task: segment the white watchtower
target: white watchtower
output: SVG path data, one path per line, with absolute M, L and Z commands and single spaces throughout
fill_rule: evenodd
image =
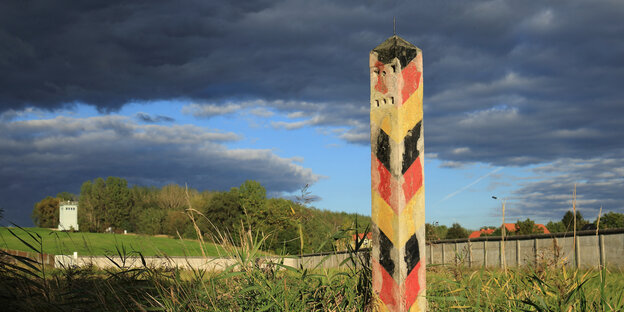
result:
M 78 206 L 78 202 L 72 201 L 60 201 L 59 221 L 58 230 L 79 230 L 78 224 L 77 211 Z

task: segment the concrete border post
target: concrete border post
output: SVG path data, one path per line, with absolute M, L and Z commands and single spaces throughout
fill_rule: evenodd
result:
M 426 288 L 424 169 L 423 108 L 423 66 L 421 50 L 398 36 L 394 35 L 372 50 L 369 57 L 370 80 L 371 180 L 373 245 L 372 249 L 372 287 L 380 300 L 379 305 L 390 311 L 426 311 L 427 301 L 425 297 Z

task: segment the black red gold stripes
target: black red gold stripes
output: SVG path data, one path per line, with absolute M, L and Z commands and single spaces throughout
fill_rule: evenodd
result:
M 397 36 L 393 36 L 377 47 L 370 53 L 371 83 L 371 175 L 373 234 L 372 268 L 373 274 L 373 287 L 384 308 L 389 311 L 426 311 L 425 293 L 424 232 L 424 189 L 423 160 L 424 150 L 422 112 L 422 55 L 419 49 Z

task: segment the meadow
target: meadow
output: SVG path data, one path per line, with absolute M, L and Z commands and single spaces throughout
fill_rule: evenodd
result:
M 70 255 L 77 251 L 79 255 L 90 256 L 99 256 L 116 254 L 118 248 L 124 248 L 127 252 L 140 253 L 144 256 L 155 256 L 159 255 L 196 257 L 202 255 L 199 241 L 190 239 L 179 239 L 147 235 L 103 233 L 75 232 L 61 232 L 43 228 L 14 228 L 0 227 L 0 248 L 33 252 L 30 248 L 9 231 L 13 231 L 20 238 L 31 244 L 40 244 L 26 233 L 42 237 L 41 244 L 42 253 L 58 255 Z M 208 242 L 203 244 L 205 256 L 217 256 L 224 251 L 217 245 Z
M 263 264 L 255 260 L 262 254 L 263 237 L 248 232 L 242 233 L 239 246 L 234 246 L 225 241 L 221 241 L 222 249 L 237 262 L 225 271 L 213 272 L 198 270 L 160 269 L 145 266 L 141 268 L 126 268 L 121 265 L 113 270 L 103 270 L 92 267 L 72 267 L 49 269 L 34 261 L 18 257 L 12 257 L 18 264 L 9 263 L 6 257 L 0 259 L 0 303 L 5 310 L 14 311 L 137 311 L 378 311 L 378 304 L 371 287 L 371 275 L 369 259 L 365 254 L 350 248 L 351 255 L 339 269 L 308 269 L 287 267 L 280 264 Z M 578 270 L 566 268 L 563 263 L 542 261 L 531 266 L 506 269 L 469 269 L 458 263 L 454 265 L 430 265 L 427 271 L 427 296 L 430 311 L 624 311 L 624 272 L 607 268 L 599 270 Z

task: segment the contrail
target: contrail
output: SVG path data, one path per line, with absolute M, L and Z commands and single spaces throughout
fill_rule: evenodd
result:
M 478 178 L 470 183 L 459 189 L 449 194 L 435 204 L 434 203 L 434 207 L 443 202 L 451 198 L 469 188 L 492 174 L 497 172 L 501 170 L 503 167 L 499 167 L 497 168 L 496 168 L 490 172 Z

